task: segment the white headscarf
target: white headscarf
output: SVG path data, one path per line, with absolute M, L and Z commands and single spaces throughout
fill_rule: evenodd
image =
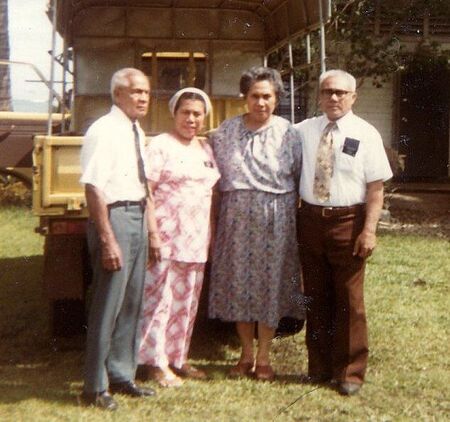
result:
M 185 93 L 194 93 L 200 95 L 204 101 L 205 105 L 205 115 L 208 115 L 212 108 L 212 105 L 209 96 L 203 91 L 197 88 L 193 87 L 187 87 L 178 91 L 173 95 L 169 101 L 169 109 L 173 117 L 175 114 L 175 108 L 181 95 Z

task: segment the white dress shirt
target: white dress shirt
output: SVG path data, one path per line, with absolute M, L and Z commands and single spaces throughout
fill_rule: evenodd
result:
M 81 163 L 82 173 L 80 182 L 84 184 L 91 184 L 98 188 L 104 195 L 107 204 L 119 201 L 139 201 L 147 195 L 144 186 L 139 179 L 137 159 L 132 122 L 120 108 L 113 105 L 110 112 L 97 120 L 90 126 L 85 136 L 81 152 Z M 141 152 L 146 174 L 149 174 L 147 160 L 143 153 L 145 134 L 136 121 L 140 140 Z
M 386 154 L 380 134 L 372 125 L 355 115 L 350 111 L 336 122 L 337 128 L 333 130 L 333 147 L 335 155 L 334 167 L 330 190 L 330 200 L 322 204 L 314 197 L 313 192 L 317 150 L 321 135 L 329 120 L 325 115 L 308 119 L 294 126 L 301 136 L 302 144 L 302 168 L 300 182 L 300 195 L 302 199 L 311 204 L 327 206 L 349 206 L 366 202 L 366 184 L 379 180 L 386 181 L 392 177 L 392 172 Z

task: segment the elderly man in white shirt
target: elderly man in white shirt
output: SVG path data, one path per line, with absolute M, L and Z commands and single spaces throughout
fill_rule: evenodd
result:
M 87 235 L 93 270 L 93 291 L 88 323 L 83 394 L 80 399 L 82 404 L 90 405 L 107 410 L 114 410 L 119 406 L 108 392 L 123 394 L 133 397 L 146 397 L 156 394 L 153 390 L 140 388 L 134 383 L 139 345 L 139 332 L 138 327 L 148 251 L 148 233 L 155 224 L 152 213 L 145 210 L 152 207 L 146 177 L 145 156 L 141 154 L 145 136 L 137 120 L 147 114 L 150 90 L 148 78 L 138 69 L 126 68 L 116 72 L 111 79 L 111 92 L 114 105 L 109 113 L 95 121 L 87 131 L 81 153 L 82 182 L 85 186 L 85 193 L 90 216 Z
M 299 212 L 299 232 L 300 252 L 303 268 L 305 294 L 309 299 L 307 318 L 306 341 L 308 352 L 308 375 L 311 382 L 336 382 L 341 395 L 351 395 L 358 393 L 364 381 L 367 364 L 368 352 L 367 328 L 364 305 L 363 288 L 366 258 L 371 254 L 376 245 L 376 229 L 383 202 L 383 182 L 393 177 L 380 134 L 372 125 L 352 113 L 352 107 L 356 99 L 356 82 L 353 76 L 341 70 L 331 70 L 321 74 L 319 82 L 319 105 L 324 115 L 306 120 L 294 126 L 301 136 L 303 163 L 300 184 L 301 206 Z

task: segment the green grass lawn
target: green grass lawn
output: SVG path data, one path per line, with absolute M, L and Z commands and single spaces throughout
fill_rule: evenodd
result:
M 158 394 L 156 398 L 137 400 L 118 397 L 120 408 L 113 414 L 78 406 L 76 398 L 82 388 L 81 373 L 83 358 L 82 340 L 74 343 L 79 347 L 61 347 L 51 339 L 48 333 L 48 311 L 41 283 L 43 238 L 33 232 L 38 220 L 23 208 L 0 208 L 0 421 L 223 421 L 443 421 L 449 418 L 450 377 L 448 353 L 450 320 L 448 308 L 450 264 L 448 239 L 381 233 L 379 239 L 379 247 L 369 262 L 366 281 L 366 301 L 370 332 L 370 358 L 367 380 L 359 396 L 348 398 L 340 396 L 330 388 L 302 383 L 300 375 L 305 373 L 307 363 L 303 331 L 295 336 L 276 340 L 274 346 L 274 365 L 279 377 L 274 383 L 260 383 L 250 380 L 227 380 L 225 373 L 238 356 L 238 347 L 233 335 L 208 325 L 197 327 L 192 348 L 192 363 L 207 371 L 212 379 L 206 382 L 188 381 L 180 389 L 164 389 L 156 387 Z

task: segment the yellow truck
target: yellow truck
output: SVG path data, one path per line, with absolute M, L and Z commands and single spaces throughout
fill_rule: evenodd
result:
M 149 137 L 170 127 L 170 117 L 167 106 L 168 100 L 175 91 L 185 86 L 195 86 L 206 91 L 212 99 L 213 111 L 208 118 L 207 129 L 214 128 L 224 119 L 244 111 L 244 103 L 239 95 L 239 79 L 242 71 L 252 66 L 266 64 L 268 55 L 283 47 L 292 59 L 291 42 L 296 38 L 321 29 L 330 12 L 330 0 L 203 0 L 80 0 L 74 1 L 52 0 L 48 12 L 54 26 L 64 40 L 63 67 L 73 72 L 73 97 L 69 130 L 57 136 L 36 136 L 34 140 L 33 163 L 33 212 L 41 218 L 38 230 L 45 238 L 43 277 L 51 312 L 51 330 L 55 336 L 71 335 L 80 331 L 84 323 L 84 310 L 90 277 L 90 269 L 85 238 L 87 212 L 83 189 L 80 183 L 79 151 L 83 141 L 82 135 L 93 121 L 108 111 L 110 106 L 109 81 L 115 70 L 124 67 L 135 67 L 144 71 L 151 79 L 152 93 L 150 112 L 140 123 Z M 287 84 L 292 84 L 292 67 L 285 76 Z

